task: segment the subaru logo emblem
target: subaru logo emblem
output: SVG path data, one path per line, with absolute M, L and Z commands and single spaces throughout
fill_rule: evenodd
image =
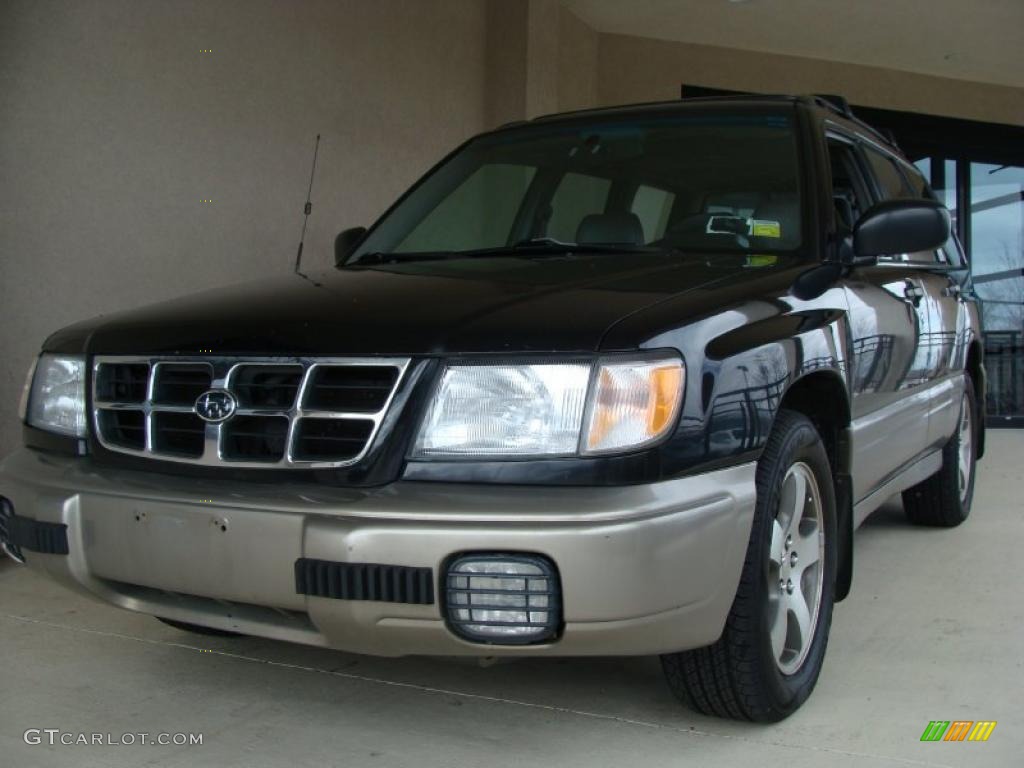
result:
M 235 397 L 229 392 L 225 390 L 214 389 L 204 392 L 196 401 L 194 407 L 195 413 L 203 420 L 210 423 L 218 423 L 223 422 L 230 418 L 235 412 L 237 405 Z

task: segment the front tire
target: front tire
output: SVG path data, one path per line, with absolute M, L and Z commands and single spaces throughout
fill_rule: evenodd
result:
M 669 688 L 687 705 L 702 714 L 772 723 L 788 716 L 806 700 L 815 686 L 823 663 L 833 609 L 836 566 L 836 500 L 830 464 L 820 436 L 807 416 L 783 409 L 778 416 L 759 463 L 756 476 L 757 502 L 739 586 L 721 638 L 709 647 L 661 656 Z
M 936 474 L 904 492 L 902 498 L 906 516 L 914 524 L 938 527 L 955 527 L 965 521 L 970 513 L 974 489 L 978 436 L 977 411 L 973 381 L 969 374 L 965 374 L 965 384 L 961 399 L 957 430 L 944 447 L 942 453 L 942 467 Z

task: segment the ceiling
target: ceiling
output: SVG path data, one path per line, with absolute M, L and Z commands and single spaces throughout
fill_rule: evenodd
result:
M 599 31 L 861 64 L 959 79 L 1024 87 L 1024 0 L 562 0 L 563 4 Z

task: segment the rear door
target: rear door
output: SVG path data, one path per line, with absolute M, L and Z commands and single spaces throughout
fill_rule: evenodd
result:
M 855 503 L 865 499 L 925 451 L 928 440 L 928 356 L 922 342 L 928 335 L 927 305 L 923 305 L 923 287 L 917 282 L 920 271 L 897 264 L 854 266 L 844 283 L 849 306 L 852 360 L 851 385 L 853 490 Z M 851 233 L 854 224 L 879 196 L 855 141 L 837 132 L 828 139 L 836 235 L 841 238 Z

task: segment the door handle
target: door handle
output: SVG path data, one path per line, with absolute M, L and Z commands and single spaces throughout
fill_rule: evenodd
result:
M 921 286 L 910 280 L 907 280 L 904 287 L 904 294 L 905 298 L 913 302 L 914 306 L 918 306 L 925 294 L 924 290 Z
M 961 287 L 959 284 L 953 283 L 943 290 L 943 295 L 947 297 L 959 297 L 961 294 Z

